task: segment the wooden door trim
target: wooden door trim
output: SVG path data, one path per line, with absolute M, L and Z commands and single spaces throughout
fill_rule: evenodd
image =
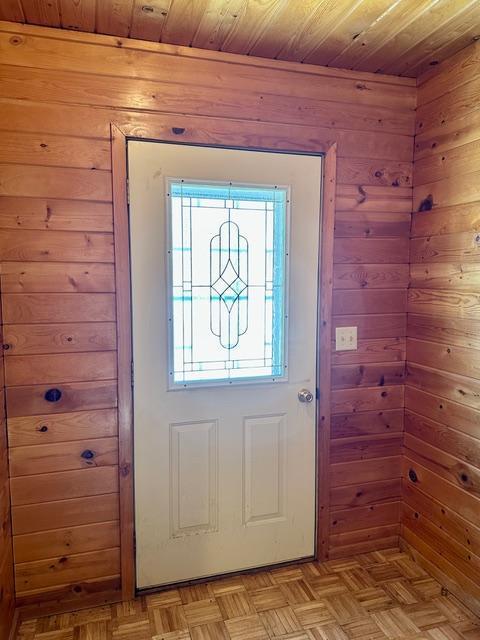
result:
M 320 235 L 319 246 L 320 254 L 318 264 L 319 271 L 318 278 L 319 287 L 317 321 L 317 387 L 318 391 L 317 406 L 317 515 L 316 529 L 317 533 L 316 556 L 318 560 L 328 560 L 330 485 L 329 479 L 331 404 L 331 357 L 332 323 L 333 271 L 336 178 L 337 156 L 337 147 L 336 143 L 329 148 L 324 157 L 321 205 Z
M 129 138 L 151 140 L 150 136 L 128 136 L 117 124 L 111 123 L 112 179 L 117 327 L 119 465 L 120 535 L 122 599 L 127 600 L 133 598 L 136 592 L 135 577 L 134 492 L 133 479 L 133 402 L 131 364 L 132 356 L 130 257 L 127 188 L 127 143 Z M 336 144 L 328 141 L 317 151 L 324 156 L 320 230 L 319 285 L 317 324 L 317 387 L 319 391 L 317 402 L 317 486 L 316 556 L 320 561 L 328 558 L 329 506 L 329 474 L 331 351 L 333 272 L 333 236 L 335 212 L 336 170 Z M 229 139 L 213 140 L 211 146 L 229 146 Z M 276 152 L 280 150 L 258 146 L 250 149 Z M 182 142 L 177 140 L 155 140 L 159 142 Z M 195 144 L 195 140 L 189 139 L 187 144 Z M 299 148 L 298 153 L 306 153 Z
M 129 229 L 127 191 L 127 137 L 118 127 L 111 124 L 112 177 L 114 241 L 116 299 L 117 353 L 117 372 L 119 460 L 119 493 L 120 511 L 119 515 L 120 537 L 120 552 L 122 599 L 127 600 L 133 598 L 135 593 L 134 493 L 133 482 L 133 402 L 131 369 L 132 355 L 131 302 Z

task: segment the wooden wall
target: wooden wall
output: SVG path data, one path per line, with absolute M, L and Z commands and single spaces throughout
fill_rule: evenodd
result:
M 474 597 L 480 611 L 480 252 L 480 46 L 477 42 L 419 79 L 417 127 L 414 174 L 414 208 L 411 245 L 411 288 L 409 292 L 407 347 L 408 371 L 406 390 L 404 488 L 405 505 L 402 518 L 402 536 L 431 563 L 430 569 L 441 571 L 451 589 L 458 585 Z
M 117 463 L 117 416 L 115 299 L 110 142 L 110 122 L 115 122 L 126 134 L 168 140 L 287 150 L 325 151 L 336 141 L 338 145 L 333 324 L 359 326 L 359 351 L 333 355 L 331 467 L 326 475 L 331 480 L 328 545 L 331 558 L 397 544 L 399 532 L 408 262 L 415 96 L 413 80 L 275 62 L 115 38 L 1 23 L 1 109 L 0 247 L 6 350 L 6 376 L 16 583 L 19 604 L 33 606 L 42 601 L 75 606 L 116 596 L 120 582 Z M 57 387 L 63 395 L 57 403 L 46 402 L 45 391 Z M 96 453 L 92 460 L 81 456 L 86 450 Z M 183 135 L 174 135 L 172 127 L 185 128 Z
M 7 430 L 5 407 L 4 357 L 2 352 L 0 360 L 0 640 L 8 640 L 14 612 L 14 583 L 10 500 L 8 465 Z M 1 309 L 0 311 L 0 329 L 1 327 Z

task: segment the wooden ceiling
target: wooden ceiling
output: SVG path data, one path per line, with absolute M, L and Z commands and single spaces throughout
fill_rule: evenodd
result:
M 415 77 L 432 65 L 436 64 L 480 37 L 480 0 L 0 0 L 0 19 L 175 44 L 249 55 L 351 69 Z

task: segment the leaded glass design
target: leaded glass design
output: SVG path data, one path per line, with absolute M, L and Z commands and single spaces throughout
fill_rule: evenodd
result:
M 287 188 L 233 185 L 229 184 L 202 184 L 170 179 L 167 186 L 170 228 L 170 346 L 170 379 L 173 386 L 243 381 L 250 379 L 275 380 L 286 376 L 285 335 L 286 313 L 287 209 Z

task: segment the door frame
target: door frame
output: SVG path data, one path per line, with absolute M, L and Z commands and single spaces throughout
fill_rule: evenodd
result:
M 132 338 L 128 184 L 127 149 L 128 140 L 137 140 L 198 145 L 259 151 L 291 153 L 323 156 L 322 170 L 318 280 L 320 291 L 317 297 L 317 393 L 316 456 L 317 479 L 316 494 L 317 510 L 315 557 L 319 560 L 326 560 L 328 555 L 329 511 L 329 462 L 331 399 L 331 344 L 332 322 L 333 260 L 337 150 L 337 144 L 331 141 L 319 142 L 317 149 L 290 149 L 265 147 L 261 143 L 261 135 L 257 136 L 260 145 L 243 147 L 233 143 L 228 134 L 195 130 L 186 131 L 183 127 L 166 127 L 161 131 L 125 131 L 116 124 L 111 122 L 112 188 L 116 294 L 118 427 L 119 449 L 119 515 L 122 600 L 134 598 L 136 591 L 135 568 L 135 526 L 133 470 L 133 446 Z

